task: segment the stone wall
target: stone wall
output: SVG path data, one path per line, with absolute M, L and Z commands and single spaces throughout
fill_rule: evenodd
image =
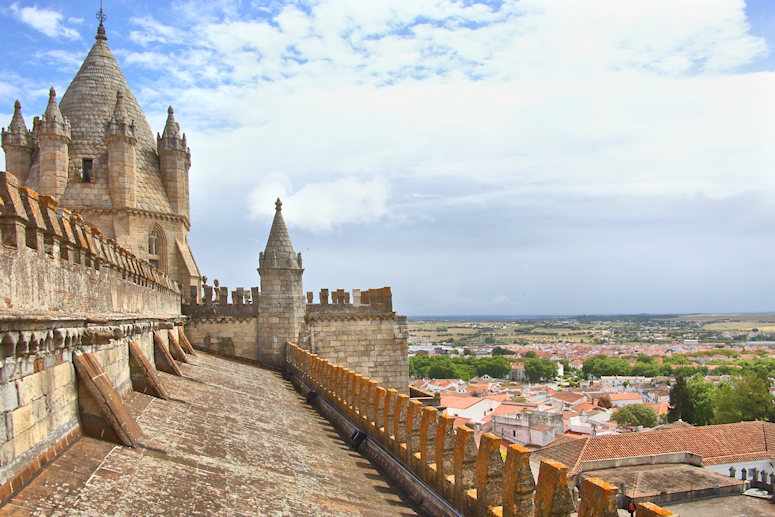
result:
M 95 431 L 98 436 L 121 436 L 127 412 L 122 410 L 122 399 L 131 392 L 140 374 L 145 385 L 152 386 L 154 373 L 145 368 L 130 368 L 130 342 L 134 342 L 145 363 L 154 369 L 157 347 L 168 347 L 171 336 L 178 336 L 183 320 L 180 310 L 180 291 L 174 281 L 102 235 L 98 229 L 87 226 L 78 216 L 60 208 L 56 200 L 19 186 L 13 175 L 0 171 L 0 392 L 0 503 L 84 432 Z M 87 386 L 83 374 L 77 372 L 79 363 L 85 363 L 94 377 Z M 161 345 L 154 345 L 154 332 L 160 336 Z M 101 390 L 103 398 L 95 397 L 94 390 Z M 138 428 L 130 422 L 126 429 Z
M 198 349 L 207 351 L 225 357 L 242 359 L 252 362 L 258 362 L 259 358 L 258 347 L 258 315 L 213 316 L 196 316 L 191 318 L 186 325 L 186 335 L 194 346 Z
M 354 290 L 352 304 L 348 293 L 338 290 L 333 292 L 332 303 L 328 303 L 328 290 L 322 290 L 319 304 L 307 303 L 306 326 L 299 345 L 325 359 L 371 378 L 387 388 L 393 388 L 402 393 L 408 393 L 409 388 L 408 359 L 408 332 L 405 316 L 396 315 L 392 310 L 392 298 L 389 287 L 364 291 Z M 308 302 L 312 301 L 312 293 L 308 293 Z
M 105 320 L 89 323 L 79 319 L 0 319 L 0 362 L 0 445 L 2 452 L 0 459 L 0 501 L 11 493 L 4 494 L 2 489 L 11 490 L 7 485 L 13 480 L 20 482 L 19 475 L 28 478 L 90 426 L 102 428 L 110 426 L 94 422 L 102 418 L 98 409 L 84 404 L 84 387 L 75 371 L 73 360 L 75 354 L 91 354 L 96 359 L 113 388 L 121 398 L 132 392 L 133 380 L 130 372 L 129 341 L 136 341 L 148 360 L 154 365 L 153 336 L 154 331 L 165 337 L 170 329 L 177 335 L 179 327 L 170 321 L 151 318 L 133 319 L 131 323 L 120 320 Z
M 57 315 L 96 314 L 153 314 L 158 317 L 180 315 L 180 293 L 177 284 L 170 278 L 103 236 L 98 229 L 87 226 L 79 216 L 59 207 L 57 200 L 19 186 L 15 176 L 0 171 L 0 226 L 3 248 L 0 258 L 0 315 L 5 314 L 53 313 Z
M 202 294 L 198 297 L 194 286 L 189 298 L 191 300 L 201 299 L 201 303 L 183 303 L 182 313 L 189 318 L 186 327 L 186 334 L 194 347 L 225 357 L 236 358 L 252 362 L 259 362 L 259 313 L 260 298 L 258 286 L 250 289 L 238 288 L 232 291 L 230 304 L 229 288 L 224 286 L 215 287 L 204 284 Z
M 419 502 L 431 515 L 445 515 L 520 517 L 568 517 L 577 511 L 579 517 L 616 517 L 617 487 L 597 478 L 586 479 L 577 507 L 568 482 L 568 468 L 559 462 L 548 460 L 541 461 L 538 480 L 534 480 L 529 463 L 530 451 L 514 443 L 508 447 L 505 457 L 500 453 L 501 439 L 490 433 L 484 433 L 477 446 L 473 431 L 465 426 L 454 428 L 454 418 L 392 389 L 386 389 L 374 381 L 308 352 L 294 345 L 289 345 L 287 361 L 294 384 L 321 413 L 335 415 L 337 420 L 344 419 L 358 432 L 353 433 L 353 446 L 370 457 L 391 458 L 403 467 L 389 470 L 401 486 L 410 493 L 429 488 L 443 504 L 424 501 Z M 637 516 L 669 516 L 674 514 L 649 503 L 640 503 L 637 510 Z
M 296 337 L 300 346 L 331 361 L 348 367 L 402 393 L 408 393 L 408 333 L 405 317 L 392 312 L 392 298 L 390 287 L 363 291 L 353 290 L 353 296 L 341 289 L 333 292 L 330 304 L 328 290 L 322 289 L 320 299 L 322 303 L 314 304 L 312 293 L 307 293 L 306 315 L 300 332 Z M 195 347 L 227 357 L 233 357 L 279 368 L 285 367 L 284 358 L 277 360 L 279 338 L 264 324 L 276 315 L 268 305 L 277 295 L 266 296 L 256 287 L 249 289 L 204 286 L 201 304 L 183 304 L 182 313 L 189 317 L 185 332 Z M 280 307 L 280 311 L 285 318 L 299 310 Z M 282 323 L 278 316 L 272 324 L 272 329 Z M 197 299 L 197 293 L 191 292 L 189 299 Z M 279 337 L 288 340 L 288 334 Z

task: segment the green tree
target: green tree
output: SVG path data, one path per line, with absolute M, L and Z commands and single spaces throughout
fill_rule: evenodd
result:
M 477 359 L 475 365 L 476 371 L 479 376 L 487 374 L 494 378 L 506 378 L 511 369 L 509 360 L 501 356 L 496 357 L 484 357 Z
M 717 405 L 717 388 L 713 383 L 704 381 L 704 376 L 698 373 L 692 376 L 686 383 L 690 396 L 693 419 L 689 423 L 702 426 L 711 424 L 715 416 Z
M 770 392 L 770 381 L 766 368 L 762 368 L 755 374 L 746 374 L 732 379 L 731 383 L 719 383 L 717 395 L 717 410 L 713 421 L 718 424 L 757 420 L 768 421 L 775 421 L 775 403 Z
M 530 350 L 526 352 L 525 357 L 526 358 L 535 358 L 537 357 L 537 353 L 535 351 L 531 350 Z
M 433 379 L 449 379 L 455 377 L 455 372 L 454 368 L 452 364 L 444 364 L 438 363 L 429 367 L 427 377 Z
M 670 406 L 667 417 L 668 422 L 674 422 L 680 419 L 690 423 L 694 421 L 693 407 L 689 390 L 685 377 L 680 376 L 676 376 L 675 381 L 671 388 L 669 402 Z
M 544 380 L 553 378 L 556 374 L 556 369 L 554 364 L 551 360 L 542 358 L 535 357 L 525 360 L 525 374 L 531 382 L 538 382 Z
M 613 412 L 612 419 L 616 421 L 619 426 L 632 426 L 655 427 L 658 422 L 656 412 L 649 406 L 645 404 L 630 404 L 617 409 Z
M 491 353 L 492 356 L 503 355 L 511 355 L 514 353 L 513 352 L 505 348 L 500 346 L 495 346 Z

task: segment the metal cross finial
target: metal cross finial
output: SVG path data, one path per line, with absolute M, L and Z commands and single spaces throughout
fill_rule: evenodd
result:
M 102 0 L 100 2 L 100 8 L 96 15 L 97 20 L 101 23 L 99 24 L 102 25 L 103 23 L 107 18 L 107 17 L 104 13 L 102 6 Z

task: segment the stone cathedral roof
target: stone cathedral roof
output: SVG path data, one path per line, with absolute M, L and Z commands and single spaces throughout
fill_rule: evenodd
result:
M 292 244 L 281 212 L 282 208 L 282 203 L 278 197 L 275 204 L 276 211 L 265 250 L 262 256 L 260 267 L 286 268 L 301 269 L 300 257 L 296 255 Z
M 104 26 L 100 25 L 96 40 L 75 77 L 62 97 L 59 106 L 60 111 L 70 122 L 72 139 L 70 145 L 70 171 L 78 171 L 83 158 L 94 158 L 94 174 L 104 179 L 88 185 L 89 193 L 105 190 L 94 195 L 85 196 L 82 191 L 85 187 L 77 183 L 70 182 L 62 200 L 66 205 L 75 207 L 84 205 L 110 207 L 111 203 L 107 182 L 107 145 L 105 139 L 107 127 L 113 117 L 120 91 L 122 97 L 120 110 L 128 122 L 134 124 L 134 134 L 138 141 L 136 151 L 136 196 L 137 208 L 163 213 L 174 213 L 162 183 L 156 151 L 156 139 L 114 56 L 106 43 Z M 32 188 L 37 188 L 38 164 L 33 163 L 28 182 Z

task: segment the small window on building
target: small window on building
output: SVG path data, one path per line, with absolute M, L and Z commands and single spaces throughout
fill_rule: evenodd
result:
M 82 182 L 92 182 L 92 173 L 93 159 L 82 159 L 82 165 L 81 178 Z
M 159 236 L 155 231 L 151 231 L 148 236 L 148 251 L 149 261 L 154 267 L 159 268 Z

